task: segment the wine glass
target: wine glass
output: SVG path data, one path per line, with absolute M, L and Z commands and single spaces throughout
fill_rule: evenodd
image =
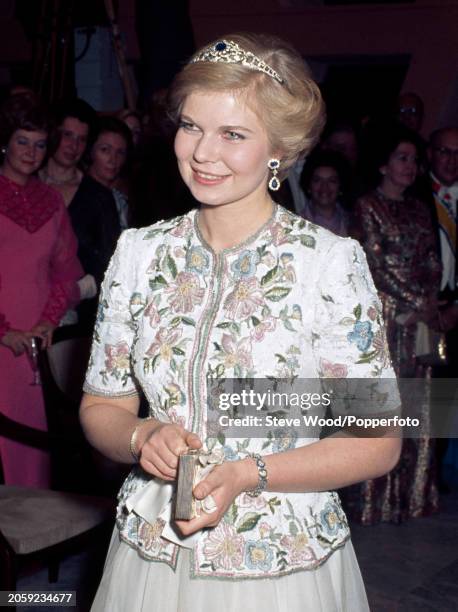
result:
M 37 338 L 32 337 L 30 343 L 29 359 L 30 363 L 33 373 L 33 381 L 29 384 L 33 386 L 41 385 L 41 381 L 38 362 L 38 358 L 39 348 Z

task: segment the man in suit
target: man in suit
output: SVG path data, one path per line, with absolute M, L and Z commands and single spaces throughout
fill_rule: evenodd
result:
M 428 155 L 430 164 L 429 183 L 430 188 L 429 192 L 433 216 L 436 222 L 441 261 L 443 270 L 442 274 L 441 289 L 439 298 L 443 304 L 440 309 L 440 327 L 446 333 L 447 343 L 447 366 L 435 369 L 434 376 L 438 378 L 458 378 L 458 281 L 456 256 L 457 244 L 457 211 L 458 189 L 458 127 L 448 127 L 434 131 L 431 135 L 428 147 Z M 448 485 L 442 479 L 442 464 L 450 441 L 446 438 L 437 439 L 436 452 L 437 465 L 439 476 L 439 491 L 445 493 L 449 491 Z M 441 416 L 446 424 L 450 424 L 456 406 L 450 405 Z
M 445 331 L 455 330 L 458 324 L 458 295 L 456 254 L 457 240 L 457 211 L 458 189 L 458 127 L 450 127 L 437 130 L 431 134 L 428 152 L 430 163 L 430 174 L 435 213 L 439 234 L 440 252 L 443 269 L 441 288 L 441 298 L 447 302 L 441 312 L 442 325 Z M 455 353 L 454 375 L 458 376 L 457 362 Z M 456 349 L 456 345 L 450 349 Z

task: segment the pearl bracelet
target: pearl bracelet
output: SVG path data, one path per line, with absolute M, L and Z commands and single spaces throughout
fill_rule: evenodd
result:
M 252 490 L 245 493 L 252 498 L 257 497 L 266 489 L 268 481 L 268 476 L 267 472 L 266 465 L 263 459 L 259 454 L 255 453 L 250 453 L 248 456 L 255 460 L 256 466 L 258 470 L 258 475 L 259 479 L 256 487 Z
M 131 435 L 129 449 L 132 456 L 135 462 L 138 462 L 140 458 L 140 450 L 138 453 L 136 450 L 136 444 L 139 431 L 140 428 L 146 420 L 147 421 L 151 420 L 155 417 L 149 416 L 150 417 L 143 418 L 135 427 Z

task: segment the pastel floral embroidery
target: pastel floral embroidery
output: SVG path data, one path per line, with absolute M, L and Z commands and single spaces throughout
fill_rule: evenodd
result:
M 255 251 L 245 250 L 240 253 L 238 258 L 231 264 L 231 269 L 237 279 L 249 277 L 255 273 L 257 264 L 259 263 L 260 259 L 259 254 Z
M 198 273 L 202 273 L 206 272 L 209 268 L 209 264 L 210 262 L 209 257 L 202 247 L 197 246 L 193 246 L 187 251 L 186 256 L 186 269 Z
M 292 313 L 290 316 L 291 319 L 302 321 L 302 312 L 301 308 L 298 304 L 294 304 L 292 308 Z
M 287 265 L 283 270 L 282 280 L 283 282 L 294 283 L 296 282 L 296 274 L 293 266 L 291 265 Z
M 233 448 L 228 445 L 224 445 L 223 448 L 224 455 L 225 461 L 235 461 L 239 458 L 237 454 L 234 450 Z
M 372 342 L 374 334 L 371 330 L 372 324 L 368 321 L 363 322 L 361 321 L 356 321 L 354 325 L 353 331 L 347 334 L 347 338 L 351 343 L 355 343 L 358 349 L 363 352 L 367 350 L 370 346 Z
M 171 408 L 167 413 L 170 420 L 170 422 L 174 423 L 183 427 L 186 427 L 186 419 L 184 416 L 180 416 L 175 408 Z
M 339 385 L 345 392 L 352 378 L 367 378 L 371 401 L 384 412 L 385 388 L 374 384 L 374 377 L 393 374 L 387 363 L 389 357 L 384 340 L 380 307 L 365 264 L 351 263 L 353 242 L 334 238 L 330 234 L 280 209 L 275 218 L 241 248 L 222 252 L 215 261 L 195 230 L 195 211 L 178 220 L 162 222 L 151 228 L 127 232 L 122 240 L 129 248 L 108 271 L 99 316 L 99 342 L 96 337 L 87 383 L 98 393 L 124 397 L 142 387 L 149 400 L 151 415 L 200 433 L 208 450 L 219 449 L 227 462 L 243 459 L 253 452 L 267 453 L 280 452 L 309 443 L 292 427 L 270 426 L 266 439 L 228 437 L 207 427 L 209 413 L 221 393 L 226 378 L 281 378 L 293 382 L 296 377 L 320 376 L 326 388 L 341 378 Z M 338 496 L 328 492 L 298 494 L 264 493 L 255 499 L 243 492 L 232 502 L 217 527 L 202 531 L 193 546 L 192 576 L 209 579 L 274 577 L 316 568 L 350 536 Z M 152 562 L 165 562 L 175 571 L 180 554 L 178 545 L 162 537 L 163 532 L 153 519 L 150 525 L 137 515 L 128 501 L 150 483 L 150 477 L 137 465 L 121 489 L 117 514 L 120 537 Z M 329 266 L 331 248 L 337 255 L 335 266 Z M 332 413 L 341 414 L 333 400 Z M 216 385 L 208 385 L 207 375 Z
M 242 536 L 238 534 L 234 526 L 222 520 L 216 528 L 211 531 L 203 548 L 203 552 L 207 560 L 212 562 L 215 567 L 219 567 L 225 570 L 241 567 L 243 560 L 244 540 Z
M 160 316 L 157 309 L 156 304 L 152 300 L 149 305 L 146 308 L 144 312 L 144 316 L 148 318 L 149 318 L 149 322 L 151 327 L 156 327 L 160 322 Z
M 276 265 L 276 260 L 274 256 L 270 252 L 266 252 L 263 256 L 262 258 L 262 262 L 269 268 L 271 268 Z
M 376 353 L 375 357 L 378 362 L 380 362 L 382 368 L 387 368 L 390 364 L 390 355 L 389 348 L 385 331 L 383 327 L 380 327 L 375 334 L 373 340 L 373 347 Z
M 312 548 L 308 546 L 309 540 L 308 536 L 302 532 L 295 535 L 286 535 L 281 538 L 280 543 L 289 553 L 289 564 L 296 565 L 306 562 L 315 560 L 315 554 Z
M 336 506 L 328 502 L 320 513 L 321 521 L 329 535 L 336 535 L 341 525 Z
M 274 453 L 279 452 L 283 452 L 290 449 L 295 447 L 297 438 L 298 436 L 296 431 L 292 429 L 288 429 L 283 428 L 274 430 L 273 435 L 274 440 L 273 443 L 272 450 Z
M 280 257 L 282 264 L 286 266 L 289 263 L 294 260 L 294 255 L 293 257 L 292 253 L 282 253 L 281 257 Z
M 258 496 L 253 498 L 245 493 L 242 493 L 238 498 L 238 504 L 240 508 L 253 508 L 258 511 L 267 508 L 267 503 L 263 495 Z
M 252 339 L 257 342 L 261 342 L 265 338 L 266 332 L 270 332 L 275 330 L 276 326 L 276 322 L 274 318 L 269 316 L 262 321 L 257 321 L 252 329 L 250 334 Z
M 272 243 L 276 246 L 283 244 L 289 241 L 288 235 L 290 234 L 286 230 L 281 223 L 276 222 L 272 225 L 271 229 Z
M 261 538 L 265 538 L 270 534 L 271 528 L 269 524 L 263 521 L 258 525 L 260 536 Z
M 271 568 L 272 564 L 273 552 L 268 542 L 260 540 L 258 541 L 249 540 L 246 542 L 245 557 L 245 562 L 248 568 L 253 569 L 259 569 L 262 571 L 267 571 Z
M 195 274 L 188 272 L 180 272 L 176 277 L 175 282 L 166 287 L 165 291 L 169 296 L 168 300 L 171 307 L 174 312 L 181 312 L 185 313 L 193 311 L 195 305 L 199 305 L 202 301 L 204 294 L 204 289 L 199 287 L 199 279 Z
M 258 281 L 254 276 L 248 279 L 239 281 L 236 285 L 234 291 L 229 294 L 226 299 L 224 305 L 228 318 L 235 321 L 249 317 L 260 307 L 264 304 L 264 297 Z
M 167 402 L 166 409 L 170 407 L 179 405 L 183 405 L 185 400 L 185 396 L 181 389 L 178 385 L 174 383 L 170 383 L 169 385 L 164 386 L 164 390 L 168 396 Z
M 128 344 L 122 341 L 115 345 L 105 344 L 105 354 L 107 358 L 105 362 L 107 373 L 111 374 L 117 378 L 121 376 L 121 371 L 127 371 L 130 367 L 130 350 Z
M 160 537 L 162 533 L 165 523 L 162 519 L 159 519 L 152 525 L 142 520 L 139 530 L 138 538 L 142 544 L 144 549 L 150 551 L 156 550 L 160 549 L 162 545 L 162 541 Z
M 375 321 L 377 317 L 378 314 L 376 308 L 373 306 L 372 306 L 368 308 L 367 313 L 367 314 L 371 321 Z
M 174 349 L 176 344 L 180 338 L 182 333 L 181 329 L 172 329 L 160 328 L 156 334 L 155 340 L 147 350 L 146 354 L 151 357 L 155 357 L 157 354 L 163 361 L 169 362 L 174 354 Z
M 325 359 L 320 359 L 320 365 L 319 363 L 320 371 L 320 377 L 325 378 L 344 378 L 348 376 L 348 369 L 346 365 L 338 363 L 333 363 Z
M 188 217 L 182 217 L 179 222 L 170 232 L 171 235 L 177 237 L 183 237 L 191 230 L 192 224 L 192 220 Z
M 184 258 L 186 257 L 186 253 L 184 249 L 181 247 L 175 247 L 173 251 L 175 257 L 180 258 Z
M 224 363 L 226 368 L 234 368 L 237 366 L 244 368 L 251 368 L 253 364 L 251 352 L 251 342 L 248 337 L 238 341 L 232 336 L 224 333 L 221 342 L 222 346 Z

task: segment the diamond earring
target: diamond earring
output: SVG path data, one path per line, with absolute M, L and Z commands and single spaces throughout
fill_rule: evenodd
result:
M 278 173 L 278 170 L 280 166 L 280 160 L 275 158 L 268 160 L 268 167 L 272 172 L 272 176 L 269 181 L 268 185 L 269 189 L 273 191 L 277 191 L 280 187 L 280 181 L 277 177 Z

